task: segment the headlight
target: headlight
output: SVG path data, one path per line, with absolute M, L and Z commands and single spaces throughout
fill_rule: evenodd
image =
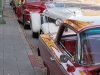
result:
M 59 18 L 57 18 L 55 22 L 56 26 L 59 26 L 61 24 L 62 20 Z

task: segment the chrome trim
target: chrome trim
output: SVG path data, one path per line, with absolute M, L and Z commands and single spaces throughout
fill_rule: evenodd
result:
M 78 46 L 77 44 L 78 49 L 77 47 L 78 55 L 77 59 L 80 60 L 81 58 L 80 59 L 81 53 L 81 43 L 79 34 L 77 34 L 78 40 L 78 44 L 77 42 Z

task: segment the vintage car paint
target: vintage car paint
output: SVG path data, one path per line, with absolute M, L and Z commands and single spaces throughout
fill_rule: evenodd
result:
M 17 11 L 17 15 L 19 20 L 23 22 L 23 14 L 26 21 L 27 22 L 31 23 L 30 22 L 30 17 L 29 13 L 32 12 L 42 13 L 45 8 L 44 3 L 45 5 L 45 0 L 44 2 L 42 1 L 33 2 L 29 2 L 26 0 L 25 1 L 23 5 L 22 3 L 24 2 L 21 2 L 21 5 L 18 6 Z
M 60 7 L 58 8 L 54 8 L 48 9 L 48 13 L 49 12 L 46 16 L 50 15 L 49 16 L 49 17 L 54 19 L 61 18 L 59 19 L 64 20 L 70 18 L 83 16 L 83 14 L 80 8 L 80 11 L 79 8 L 72 7 L 68 7 L 64 8 L 66 7 L 62 8 Z M 74 15 L 74 12 L 81 12 L 79 13 L 75 13 Z M 46 11 L 43 12 L 46 13 Z M 70 10 L 70 11 L 69 12 L 69 10 Z
M 77 59 L 77 62 L 74 62 L 73 59 L 75 58 L 71 57 L 71 58 L 66 55 L 68 57 L 68 61 L 65 63 L 61 62 L 60 57 L 63 53 L 64 55 L 64 50 L 63 52 L 61 47 L 60 49 L 60 47 L 57 43 L 57 39 L 56 34 L 57 34 L 57 36 L 62 33 L 60 33 L 61 27 L 68 25 L 70 29 L 70 27 L 71 27 L 77 31 L 77 33 L 83 32 L 82 31 L 90 28 L 91 30 L 91 28 L 100 27 L 99 22 L 96 22 L 95 19 L 92 23 L 92 21 L 79 21 L 71 19 L 67 19 L 69 20 L 65 20 L 61 25 L 59 29 L 58 33 L 47 34 L 44 34 L 40 35 L 39 42 L 39 48 L 40 54 L 43 60 L 46 64 L 48 67 L 50 72 L 52 72 L 52 74 L 50 75 L 54 74 L 55 75 L 68 75 L 66 74 L 71 75 L 99 75 L 100 71 L 100 67 L 99 65 L 97 66 L 93 65 L 95 66 L 86 65 L 79 63 Z M 72 34 L 72 32 L 67 32 L 69 33 L 65 33 L 68 35 Z M 66 39 L 67 38 L 64 38 L 60 40 L 62 40 L 62 41 Z M 54 63 L 56 65 L 51 65 Z M 56 67 L 57 69 L 54 68 Z M 60 72 L 58 73 L 55 72 Z M 68 44 L 70 44 L 69 42 Z M 72 43 L 71 45 L 73 45 Z M 50 63 L 51 62 L 53 63 Z
M 58 61 L 56 61 L 57 59 L 54 60 L 52 60 L 52 57 L 54 57 L 51 51 L 48 52 L 49 49 L 48 49 L 48 47 L 46 47 L 46 45 L 42 45 L 45 44 L 43 41 L 41 40 L 41 42 L 39 43 L 39 47 L 42 48 L 43 51 L 40 51 L 40 53 L 42 55 L 42 58 L 43 60 L 48 66 L 49 69 L 50 69 L 50 75 L 67 75 L 66 71 L 63 68 Z M 63 73 L 63 71 L 65 72 Z M 41 38 L 40 38 L 41 39 Z M 47 49 L 48 49 L 48 50 Z M 46 57 L 46 58 L 45 57 Z M 59 60 L 59 59 L 58 59 Z M 49 65 L 48 64 L 49 64 Z M 58 65 L 59 65 L 59 66 Z M 51 70 L 52 69 L 52 70 Z
M 30 14 L 29 16 L 30 12 L 32 12 L 36 13 L 37 12 L 38 13 L 42 10 L 38 9 L 25 9 L 24 12 L 25 16 L 27 21 L 30 21 Z
M 42 10 L 38 13 L 42 13 L 45 8 L 45 5 L 44 5 L 46 1 L 40 1 L 36 2 L 32 2 L 27 4 L 31 6 L 31 9 L 36 8 L 34 9 L 39 9 Z M 33 6 L 33 7 L 32 8 L 32 6 Z
M 63 63 L 60 61 L 60 55 L 62 54 L 61 50 L 59 50 L 59 48 L 56 46 L 56 44 L 54 43 L 54 40 L 52 40 L 52 37 L 51 37 L 52 35 L 51 36 L 47 34 L 44 34 L 44 35 L 40 35 L 41 36 L 41 40 L 39 44 L 39 48 L 43 48 L 40 50 L 40 53 L 42 55 L 43 60 L 45 60 L 45 62 L 50 62 L 45 58 L 46 55 L 48 57 L 48 53 L 49 53 L 49 56 L 51 52 L 51 55 L 53 55 L 56 59 L 58 63 L 61 65 L 58 68 L 61 66 L 63 67 L 59 69 L 62 70 L 63 73 L 65 74 L 60 74 L 60 75 L 66 75 L 68 73 L 69 75 L 74 74 L 74 75 L 88 75 L 83 71 L 86 70 L 84 67 L 81 67 L 81 66 L 75 66 L 76 64 L 72 64 L 72 62 L 69 60 L 67 61 L 67 63 Z M 69 64 L 70 66 L 74 66 L 75 67 L 75 71 L 74 72 L 68 72 L 67 69 L 68 68 L 67 64 Z M 44 48 L 49 48 L 48 50 Z M 50 63 L 46 63 L 51 65 Z M 59 72 L 57 70 L 54 71 Z M 55 66 L 57 66 L 57 64 Z M 55 75 L 57 75 L 56 73 Z M 42 46 L 45 46 L 45 47 Z M 44 40 L 42 41 L 42 40 Z M 46 46 L 48 46 L 46 47 Z M 50 59 L 50 57 L 49 58 Z M 48 66 L 50 66 L 48 65 Z M 66 70 L 64 71 L 64 70 Z M 51 56 L 52 57 L 52 56 Z M 66 72 L 65 71 L 66 71 Z
M 17 8 L 17 16 L 20 17 L 21 17 L 21 9 L 19 5 Z
M 39 13 L 33 13 L 32 11 L 32 15 L 30 11 L 30 13 L 30 18 L 31 18 L 30 22 L 31 20 L 31 25 L 30 26 L 32 30 L 32 31 L 40 33 L 41 22 L 40 15 Z M 34 26 L 35 27 L 32 26 L 33 24 Z M 32 19 L 33 17 L 34 19 Z M 34 17 L 35 17 L 36 18 L 34 18 Z
M 69 7 L 71 6 L 67 7 L 63 5 L 66 3 L 68 2 L 63 2 L 62 0 L 58 1 L 56 1 L 52 2 L 54 1 L 49 1 L 45 3 L 45 5 L 46 9 L 42 12 L 44 13 L 41 13 L 41 17 L 40 15 L 42 22 L 41 20 L 41 25 L 37 25 L 40 29 L 41 28 L 39 31 L 37 27 L 37 31 L 36 33 L 36 28 L 34 31 L 34 29 L 36 25 L 34 24 L 32 24 L 32 21 L 35 22 L 32 20 L 35 20 L 34 16 L 33 18 L 31 16 L 31 23 L 32 25 L 31 24 L 32 28 L 31 27 L 32 31 L 32 35 L 35 39 L 35 36 L 33 36 L 37 34 L 39 37 L 39 35 L 41 32 L 45 34 L 46 33 L 52 33 L 57 32 L 59 28 L 59 24 L 64 20 L 69 18 L 83 16 L 83 14 L 80 7 L 73 7 L 75 6 L 71 7 Z M 58 18 L 60 20 L 61 21 L 57 23 Z M 32 16 L 32 13 L 29 15 Z M 34 11 L 33 14 L 34 15 Z M 37 22 L 39 22 L 38 20 Z
M 55 73 L 55 75 L 58 75 L 58 74 L 63 75 L 64 72 L 64 75 L 66 75 L 68 73 L 69 75 L 91 75 L 89 71 L 89 68 L 91 68 L 93 70 L 99 68 L 99 67 L 92 67 L 92 68 L 91 67 L 84 67 L 78 64 L 72 64 L 72 62 L 68 60 L 67 63 L 62 63 L 59 58 L 62 53 L 58 48 L 54 42 L 54 40 L 52 40 L 52 37 L 54 39 L 55 37 L 54 38 L 52 36 L 54 35 L 52 35 L 51 36 L 47 34 L 41 35 L 41 39 L 39 43 L 39 48 L 43 48 L 40 50 L 40 53 L 42 55 L 42 58 L 46 62 L 46 64 L 50 64 L 48 66 L 50 67 L 52 65 L 54 69 L 54 65 L 53 65 L 50 63 L 50 60 L 47 60 L 50 59 L 50 57 L 55 56 L 57 61 L 55 66 L 58 66 L 59 64 L 61 65 L 58 67 L 57 68 L 59 68 L 61 71 L 59 71 L 56 68 L 55 71 L 53 74 Z M 75 71 L 74 72 L 68 72 L 67 69 L 69 67 L 66 65 L 69 64 L 70 66 L 74 66 L 75 67 Z M 62 71 L 63 73 L 61 73 L 62 74 L 58 73 L 58 74 L 56 74 L 55 72 L 61 72 Z M 45 57 L 48 57 L 50 55 L 50 57 L 49 58 L 45 58 Z M 53 61 L 53 63 L 56 61 Z M 59 63 L 58 65 L 57 62 Z M 44 40 L 43 42 L 42 40 Z M 52 69 L 52 67 L 50 69 Z M 48 49 L 48 48 L 50 48 Z M 51 55 L 53 55 L 51 56 Z M 46 49 L 45 48 L 46 48 Z M 62 67 L 61 66 L 62 66 Z M 60 67 L 60 68 L 59 68 Z M 53 72 L 53 71 L 52 71 Z M 66 71 L 66 72 L 65 72 Z M 52 75 L 52 74 L 51 75 Z
M 78 33 L 79 33 L 87 29 L 96 27 L 100 27 L 100 23 L 99 18 L 100 20 L 100 15 L 98 16 L 85 16 L 72 18 L 66 21 L 64 21 L 64 23 L 73 24 L 69 26 L 73 26 L 71 27 L 75 28 L 75 31 L 76 29 Z
M 100 25 L 96 25 L 92 24 L 95 22 L 88 22 L 90 21 L 86 22 L 84 21 L 80 21 L 69 19 L 66 20 L 62 23 L 66 23 L 66 24 L 71 26 L 71 28 L 72 26 L 74 30 L 75 29 L 78 33 L 82 32 L 82 31 L 87 29 L 96 27 L 100 27 Z
M 68 25 L 73 26 L 71 27 L 75 28 L 75 30 L 79 31 L 80 30 L 84 27 L 92 25 L 92 23 L 90 22 L 79 21 L 75 20 L 68 19 L 63 22 L 66 23 Z

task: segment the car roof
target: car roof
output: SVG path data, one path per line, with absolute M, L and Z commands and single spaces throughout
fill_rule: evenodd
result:
M 82 32 L 84 30 L 88 29 L 92 27 L 92 28 L 95 27 L 100 27 L 100 16 L 80 16 L 82 17 L 77 17 L 70 19 L 65 20 L 64 23 L 65 23 L 70 26 L 74 28 L 77 32 Z

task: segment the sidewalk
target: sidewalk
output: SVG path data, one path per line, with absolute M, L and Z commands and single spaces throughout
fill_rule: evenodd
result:
M 12 9 L 9 4 L 10 3 L 5 1 L 4 4 L 4 12 L 3 10 L 4 15 L 4 19 L 6 22 L 6 24 L 0 24 L 0 75 L 42 75 L 42 73 L 40 69 L 38 64 L 37 63 L 36 59 L 26 40 L 22 31 L 18 23 L 16 17 L 15 19 L 15 15 Z

